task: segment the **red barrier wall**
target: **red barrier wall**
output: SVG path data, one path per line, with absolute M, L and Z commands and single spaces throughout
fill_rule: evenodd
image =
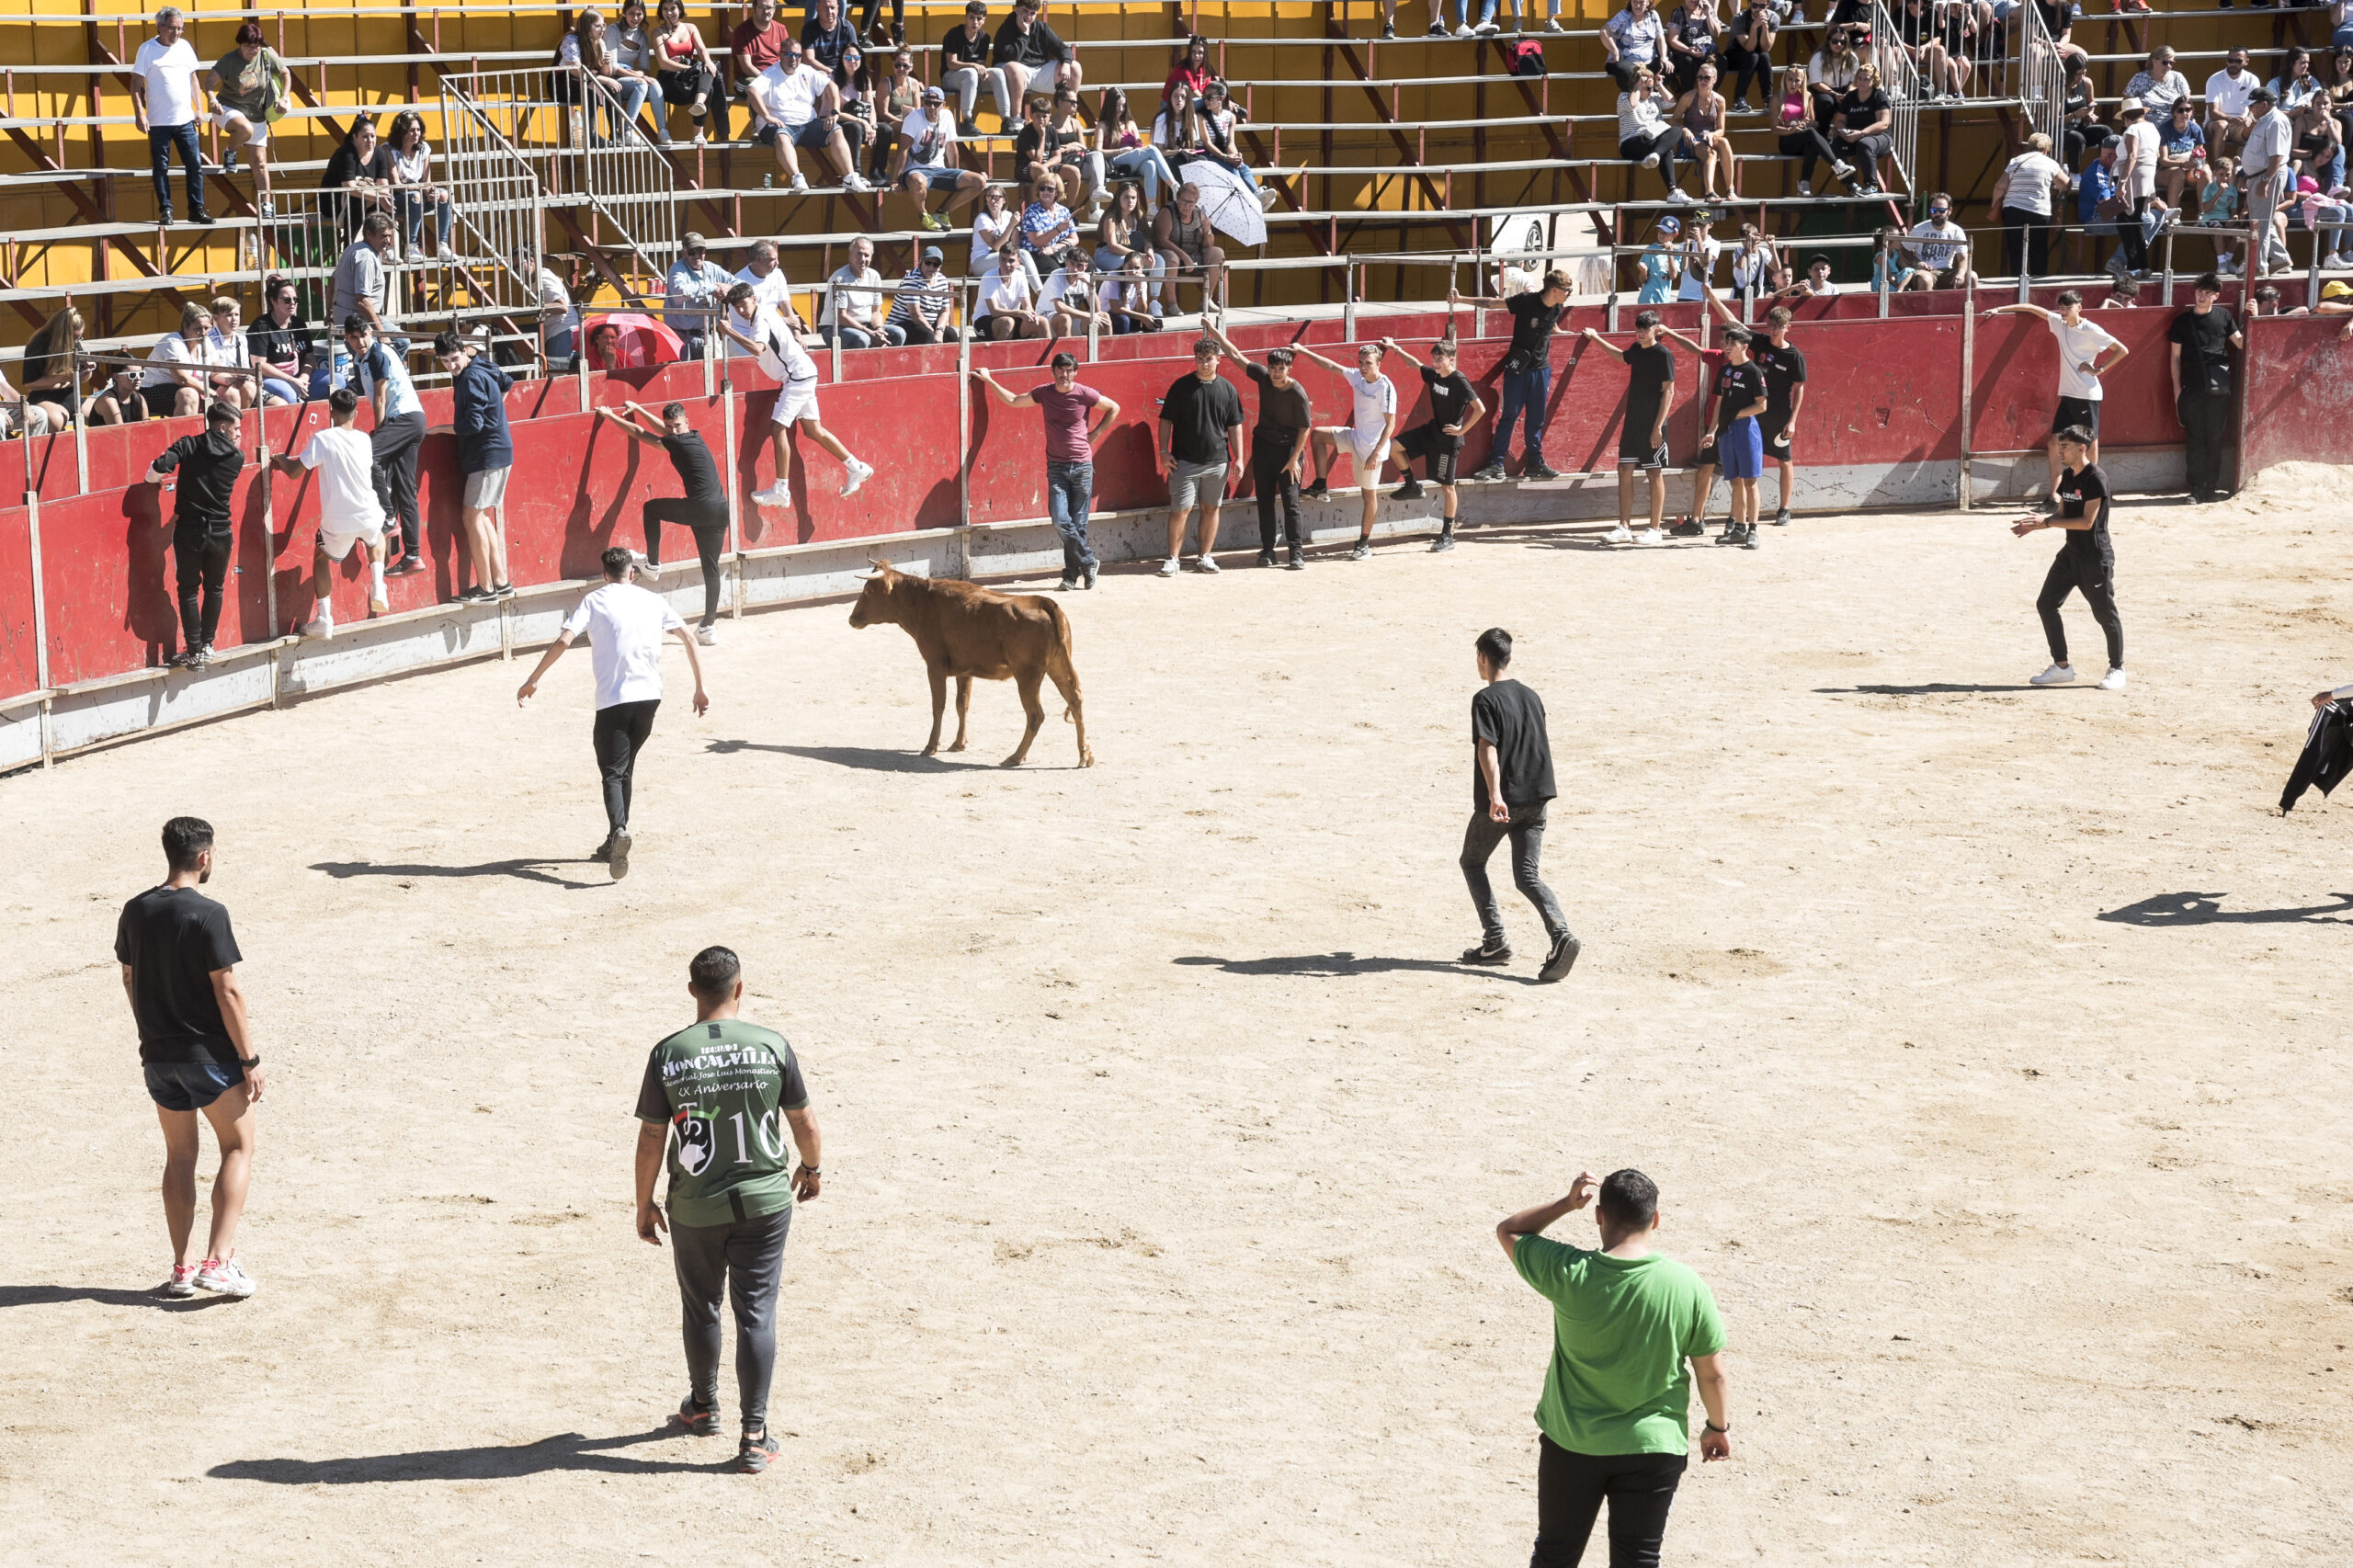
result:
M 32 585 L 29 511 L 19 508 L 0 511 L 0 697 L 11 697 L 37 689 L 40 682 Z
M 2009 315 L 1981 318 L 1977 323 L 1972 397 L 1972 450 L 1979 453 L 2041 449 L 2047 443 L 2057 396 L 2059 364 L 2057 341 L 2046 324 L 2036 317 Z M 2177 310 L 2098 311 L 2097 324 L 2128 347 L 2130 357 L 2104 377 L 2099 435 L 2104 449 L 2179 445 L 2183 434 L 2173 406 L 2167 335 Z
M 2353 464 L 2353 381 L 2346 373 L 2353 347 L 2338 339 L 2351 317 L 2267 319 L 2251 324 L 2241 454 L 2242 480 L 2284 460 Z

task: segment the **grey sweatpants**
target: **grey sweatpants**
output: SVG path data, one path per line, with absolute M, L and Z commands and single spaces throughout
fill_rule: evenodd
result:
M 775 1320 L 783 1256 L 793 1210 L 790 1206 L 769 1215 L 710 1226 L 671 1224 L 673 1257 L 682 1300 L 683 1336 L 694 1399 L 706 1406 L 715 1404 L 722 1341 L 719 1315 L 723 1293 L 732 1308 L 737 1330 L 736 1368 L 744 1430 L 765 1429 L 767 1404 L 775 1366 Z

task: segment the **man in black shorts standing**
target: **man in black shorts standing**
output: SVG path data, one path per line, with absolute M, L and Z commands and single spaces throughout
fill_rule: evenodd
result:
M 126 903 L 119 921 L 115 952 L 137 1027 L 145 1077 L 167 1148 L 162 1196 L 175 1259 L 161 1295 L 186 1299 L 203 1290 L 245 1299 L 256 1289 L 235 1258 L 234 1237 L 248 1192 L 257 1106 L 266 1086 L 259 1055 L 251 1046 L 244 1004 L 233 969 L 241 959 L 225 907 L 197 892 L 214 868 L 214 830 L 202 819 L 182 816 L 168 820 L 162 832 L 168 878 Z M 200 1262 L 191 1259 L 200 1114 L 213 1128 L 222 1160 L 212 1188 L 212 1215 L 206 1252 Z
M 1594 328 L 1586 328 L 1583 335 L 1626 364 L 1631 373 L 1622 421 L 1618 462 L 1619 526 L 1605 537 L 1611 543 L 1635 542 L 1637 538 L 1631 528 L 1635 472 L 1647 472 L 1651 522 L 1640 542 L 1662 542 L 1666 493 L 1664 471 L 1669 462 L 1665 426 L 1674 405 L 1675 360 L 1661 340 L 1661 316 L 1647 309 L 1636 316 L 1634 341 L 1620 351 Z
M 2126 346 L 2084 314 L 2080 291 L 2069 289 L 2056 295 L 2057 312 L 2027 302 L 2015 302 L 1993 308 L 1986 314 L 2023 313 L 2041 319 L 2056 339 L 2059 358 L 2058 392 L 2048 450 L 2050 491 L 2039 508 L 2046 517 L 2057 509 L 2055 495 L 2064 461 L 2061 449 L 2061 431 L 2078 428 L 2088 437 L 2088 462 L 2097 465 L 2098 417 L 2105 392 L 2100 378 L 2130 354 Z
M 775 1365 L 775 1321 L 783 1256 L 796 1202 L 814 1201 L 821 1190 L 821 1141 L 798 1060 L 783 1036 L 741 1020 L 742 971 L 736 953 L 716 945 L 695 955 L 688 977 L 698 1021 L 655 1045 L 648 1059 L 635 1110 L 641 1125 L 635 1151 L 636 1232 L 643 1242 L 659 1247 L 665 1228 L 671 1235 L 691 1388 L 674 1419 L 686 1434 L 701 1437 L 717 1433 L 722 1300 L 732 1300 L 736 1326 L 736 1368 L 742 1424 L 736 1470 L 758 1474 L 770 1465 L 780 1447 L 768 1433 L 765 1416 Z M 666 1150 L 669 1176 L 666 1216 L 654 1197 Z M 801 1164 L 794 1170 L 787 1148 L 798 1149 Z
M 2233 386 L 2232 350 L 2245 347 L 2245 338 L 2228 312 L 2219 307 L 2221 282 L 2216 273 L 2202 274 L 2193 284 L 2193 305 L 2177 315 L 2169 330 L 2171 372 L 2178 415 L 2185 431 L 2188 487 L 2195 501 L 2203 504 L 2218 500 L 2225 494 L 2222 483 L 2222 448 L 2228 432 Z
M 160 486 L 167 475 L 179 471 L 171 528 L 183 648 L 165 661 L 169 665 L 201 668 L 210 663 L 222 606 L 227 568 L 234 546 L 230 506 L 244 458 L 237 437 L 240 415 L 226 403 L 215 402 L 207 410 L 205 433 L 176 440 L 154 459 L 142 482 Z
M 1288 568 L 1303 570 L 1305 539 L 1301 521 L 1301 481 L 1313 426 L 1312 404 L 1304 387 L 1290 374 L 1295 357 L 1290 348 L 1269 350 L 1265 367 L 1250 364 L 1216 324 L 1205 324 L 1204 331 L 1216 341 L 1223 357 L 1238 364 L 1258 390 L 1258 411 L 1251 439 L 1250 463 L 1262 545 L 1256 564 L 1268 568 L 1277 564 L 1278 506 L 1283 536 L 1288 539 Z
M 1465 478 L 1475 483 L 1505 479 L 1512 424 L 1523 423 L 1523 480 L 1544 481 L 1560 477 L 1542 460 L 1542 433 L 1550 404 L 1549 344 L 1553 331 L 1565 313 L 1574 281 L 1565 270 L 1556 268 L 1547 273 L 1543 289 L 1501 300 L 1478 296 L 1463 297 L 1450 285 L 1448 297 L 1449 311 L 1463 307 L 1506 309 L 1513 320 L 1512 337 L 1501 367 L 1500 414 L 1489 461 Z
M 2071 591 L 2080 591 L 2105 634 L 2109 669 L 2098 685 L 2104 690 L 2122 690 L 2126 684 L 2120 620 L 2113 597 L 2114 559 L 2109 527 L 2110 494 L 2105 472 L 2090 460 L 2091 433 L 2079 427 L 2066 427 L 2053 437 L 2065 465 L 2055 492 L 2059 510 L 2055 517 L 2029 516 L 2011 525 L 2018 538 L 2051 527 L 2065 530 L 2066 538 L 2047 575 L 2036 607 L 2044 627 L 2053 664 L 2029 681 L 2037 687 L 2070 684 L 2075 681 L 2060 608 Z
M 1486 866 L 1495 849 L 1507 835 L 1511 843 L 1514 883 L 1538 910 L 1551 944 L 1538 978 L 1552 983 L 1567 976 L 1581 950 L 1540 871 L 1540 854 L 1550 800 L 1556 794 L 1543 706 L 1533 691 L 1506 675 L 1512 654 L 1512 638 L 1503 628 L 1490 628 L 1473 644 L 1483 686 L 1472 703 L 1474 812 L 1467 827 L 1460 862 L 1483 927 L 1483 942 L 1461 955 L 1464 964 L 1502 965 L 1512 957 Z
M 1484 405 L 1457 367 L 1457 344 L 1451 337 L 1437 340 L 1431 347 L 1431 364 L 1420 362 L 1392 338 L 1382 337 L 1381 344 L 1415 366 L 1429 392 L 1431 420 L 1401 433 L 1397 438 L 1399 466 L 1405 471 L 1405 482 L 1392 495 L 1401 500 L 1419 499 L 1424 492 L 1410 470 L 1412 460 L 1426 460 L 1431 482 L 1442 494 L 1442 528 L 1431 546 L 1433 552 L 1454 549 L 1453 534 L 1459 510 L 1456 466 L 1462 437 L 1485 412 Z
M 682 498 L 651 497 L 641 506 L 647 564 L 658 577 L 661 525 L 665 522 L 688 526 L 695 540 L 703 576 L 704 609 L 694 636 L 700 645 L 715 645 L 721 588 L 720 561 L 727 542 L 730 509 L 715 460 L 701 435 L 691 429 L 684 403 L 673 401 L 662 410 L 663 431 L 657 435 L 639 423 L 641 417 L 651 423 L 651 412 L 630 401 L 621 413 L 601 408 L 596 412 L 637 441 L 663 447 L 686 491 Z

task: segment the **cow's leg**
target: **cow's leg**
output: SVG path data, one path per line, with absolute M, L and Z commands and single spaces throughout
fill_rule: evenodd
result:
M 968 675 L 956 677 L 956 691 L 955 709 L 958 721 L 958 729 L 953 742 L 947 749 L 951 752 L 961 752 L 966 749 L 968 711 L 972 687 L 972 677 Z
M 1080 767 L 1088 767 L 1094 765 L 1095 759 L 1086 736 L 1080 682 L 1066 654 L 1057 648 L 1048 660 L 1047 672 L 1066 705 L 1066 718 L 1075 725 Z
M 927 665 L 927 676 L 931 691 L 933 721 L 929 738 L 921 755 L 927 756 L 935 755 L 939 747 L 940 733 L 946 704 L 947 676 L 944 669 L 937 665 Z
M 1034 668 L 1017 674 L 1016 683 L 1025 713 L 1025 732 L 1019 745 L 1002 766 L 1014 767 L 1024 762 L 1036 735 L 1041 728 L 1045 714 L 1039 694 L 1042 680 L 1042 671 Z

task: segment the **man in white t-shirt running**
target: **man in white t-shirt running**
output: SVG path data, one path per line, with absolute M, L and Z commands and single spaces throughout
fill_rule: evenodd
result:
M 2081 292 L 2069 289 L 2057 295 L 2058 312 L 2023 301 L 1993 308 L 1987 314 L 2023 313 L 2041 318 L 2057 340 L 2059 351 L 2059 384 L 2052 434 L 2048 442 L 2049 486 L 2038 507 L 2048 516 L 2058 511 L 2057 488 L 2064 466 L 2060 450 L 2062 431 L 2078 427 L 2088 434 L 2087 462 L 2098 463 L 2098 416 L 2105 393 L 2100 378 L 2130 354 L 2126 346 L 2083 313 Z
M 1353 458 L 1362 505 L 1360 536 L 1350 555 L 1353 560 L 1368 559 L 1380 498 L 1379 483 L 1399 419 L 1396 386 L 1380 370 L 1385 350 L 1376 344 L 1362 345 L 1357 351 L 1358 368 L 1353 369 L 1320 355 L 1302 343 L 1293 346 L 1297 353 L 1344 378 L 1353 395 L 1351 421 L 1347 426 L 1317 426 L 1311 432 L 1317 478 L 1302 492 L 1303 499 L 1328 500 L 1328 478 L 1344 446 Z
M 606 863 L 614 881 L 626 877 L 632 841 L 629 827 L 634 762 L 648 739 L 663 689 L 659 661 L 663 637 L 674 634 L 686 649 L 695 682 L 693 711 L 701 716 L 709 707 L 695 641 L 679 617 L 660 596 L 629 582 L 635 560 L 631 550 L 616 546 L 604 551 L 599 560 L 606 581 L 584 598 L 517 693 L 518 708 L 535 694 L 540 681 L 578 636 L 589 637 L 597 696 L 597 712 L 592 733 L 608 823 L 608 837 L 590 860 Z
M 281 454 L 271 460 L 274 470 L 291 475 L 305 470 L 316 472 L 320 482 L 320 528 L 314 550 L 314 606 L 313 615 L 300 629 L 301 636 L 322 640 L 333 638 L 335 627 L 331 597 L 334 563 L 347 559 L 356 546 L 366 544 L 370 573 L 369 608 L 374 614 L 384 614 L 389 608 L 385 581 L 384 513 L 374 482 L 371 437 L 355 427 L 359 397 L 349 385 L 335 389 L 326 398 L 332 424 L 315 432 L 300 454 Z
M 780 382 L 771 416 L 771 440 L 776 476 L 770 486 L 752 493 L 751 500 L 759 506 L 787 507 L 792 505 L 790 486 L 790 453 L 786 436 L 792 424 L 801 423 L 813 439 L 845 464 L 847 475 L 839 494 L 850 497 L 876 471 L 857 458 L 818 420 L 817 367 L 800 342 L 796 322 L 789 325 L 781 312 L 760 304 L 753 285 L 738 282 L 727 292 L 728 312 L 716 319 L 729 339 L 756 356 L 761 369 Z

